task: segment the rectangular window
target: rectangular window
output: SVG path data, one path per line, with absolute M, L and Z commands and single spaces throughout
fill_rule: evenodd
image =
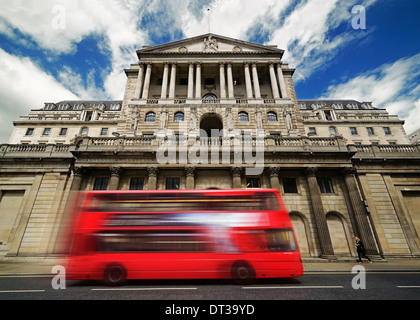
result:
M 131 178 L 130 183 L 130 190 L 143 190 L 144 184 L 144 178 Z
M 391 135 L 391 131 L 389 127 L 385 127 L 383 128 L 384 130 L 385 135 Z
M 367 130 L 368 135 L 374 135 L 374 129 L 372 127 L 368 127 L 366 128 Z
M 180 188 L 180 179 L 178 178 L 167 178 L 166 181 L 166 190 L 179 190 Z
M 28 136 L 32 136 L 34 132 L 34 128 L 28 128 L 25 135 Z
M 298 193 L 296 179 L 294 178 L 282 178 L 283 186 L 284 193 Z
M 323 193 L 334 193 L 334 190 L 333 185 L 331 179 L 327 178 L 318 178 L 318 183 L 322 194 Z
M 49 136 L 51 132 L 51 128 L 45 128 L 43 132 L 43 136 Z
M 105 177 L 97 177 L 99 178 L 95 178 L 93 189 L 94 190 L 107 190 L 109 178 Z
M 260 179 L 258 178 L 247 178 L 247 188 L 261 188 L 260 183 Z
M 101 132 L 101 136 L 107 136 L 108 134 L 108 128 L 102 128 Z
M 60 136 L 65 136 L 67 133 L 67 128 L 62 128 L 60 131 Z
M 358 134 L 357 129 L 356 127 L 350 127 L 350 131 L 352 135 L 357 135 Z
M 317 133 L 316 132 L 316 128 L 314 127 L 309 127 L 309 130 L 308 135 L 316 135 Z

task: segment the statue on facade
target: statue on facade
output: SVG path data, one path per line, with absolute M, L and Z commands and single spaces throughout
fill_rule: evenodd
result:
M 290 111 L 286 111 L 284 114 L 285 121 L 286 125 L 286 127 L 288 131 L 293 130 L 292 116 Z
M 259 130 L 263 129 L 263 124 L 261 108 L 259 107 L 257 107 L 256 110 L 256 115 L 255 113 L 256 121 L 257 129 Z
M 163 109 L 160 116 L 160 129 L 162 130 L 166 129 L 168 121 L 168 112 L 167 108 L 163 108 Z
M 190 123 L 190 131 L 195 131 L 197 128 L 197 108 L 191 108 Z
M 138 126 L 139 116 L 139 112 L 137 108 L 133 107 L 132 110 L 130 120 L 130 127 L 131 131 L 135 132 L 137 130 Z
M 227 125 L 228 131 L 233 131 L 233 127 L 234 123 L 233 122 L 233 118 L 232 109 L 230 108 L 226 108 L 227 118 Z
M 203 48 L 203 50 L 204 52 L 210 49 L 211 50 L 218 51 L 218 43 L 216 39 L 212 39 L 214 38 L 212 36 L 208 36 L 210 37 L 204 39 Z

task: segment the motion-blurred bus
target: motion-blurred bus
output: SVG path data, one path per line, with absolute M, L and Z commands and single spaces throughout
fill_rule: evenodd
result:
M 291 221 L 289 215 L 277 190 L 252 189 L 242 190 L 140 191 L 95 191 L 83 193 L 83 203 L 74 218 L 74 226 L 71 230 L 72 243 L 66 266 L 67 279 L 81 279 L 104 280 L 111 285 L 119 285 L 130 279 L 233 279 L 239 283 L 248 283 L 257 278 L 273 278 L 298 277 L 303 274 L 301 257 Z

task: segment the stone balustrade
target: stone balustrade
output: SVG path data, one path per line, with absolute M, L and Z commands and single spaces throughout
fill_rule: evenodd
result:
M 232 149 L 237 146 L 248 147 L 264 147 L 264 152 L 353 152 L 355 158 L 420 158 L 420 145 L 345 145 L 344 140 L 340 137 L 327 137 L 323 138 L 315 137 L 267 137 L 263 138 L 249 137 L 208 137 L 204 138 L 198 137 L 188 139 L 181 136 L 182 137 L 170 138 L 166 137 L 162 139 L 141 137 L 84 137 L 79 139 L 75 144 L 69 145 L 38 144 L 34 145 L 25 144 L 19 145 L 12 145 L 6 144 L 0 145 L 0 157 L 72 157 L 72 151 L 133 151 L 156 152 L 158 148 L 164 144 L 171 146 L 190 146 L 231 147 Z

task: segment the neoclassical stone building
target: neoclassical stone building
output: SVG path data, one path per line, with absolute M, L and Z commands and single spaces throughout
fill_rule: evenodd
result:
M 74 190 L 132 190 L 260 188 L 275 188 L 279 190 L 290 213 L 304 258 L 355 258 L 353 236 L 362 238 L 370 255 L 383 258 L 420 256 L 420 215 L 417 208 L 420 204 L 420 146 L 411 144 L 403 128 L 404 121 L 368 103 L 349 100 L 323 101 L 297 100 L 292 77 L 295 71 L 281 61 L 284 51 L 272 46 L 264 46 L 212 34 L 205 35 L 138 50 L 138 61 L 125 71 L 128 80 L 122 101 L 71 101 L 51 102 L 14 122 L 14 130 L 8 143 L 0 146 L 0 259 L 25 256 L 44 256 L 60 253 L 59 227 L 66 218 L 68 200 Z

